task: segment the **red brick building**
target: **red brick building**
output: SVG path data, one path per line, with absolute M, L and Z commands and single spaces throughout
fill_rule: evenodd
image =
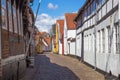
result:
M 0 80 L 17 80 L 23 76 L 25 74 L 23 74 L 26 68 L 26 56 L 25 52 L 26 46 L 26 42 L 29 38 L 30 37 L 25 38 L 27 32 L 27 36 L 31 35 L 30 34 L 30 30 L 29 32 L 28 27 L 33 27 L 34 17 L 34 16 L 30 7 L 29 6 L 30 1 L 28 0 L 0 0 Z M 28 17 L 29 14 L 29 19 Z

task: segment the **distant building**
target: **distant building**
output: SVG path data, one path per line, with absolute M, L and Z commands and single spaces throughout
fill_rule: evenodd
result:
M 47 52 L 52 50 L 52 44 L 50 35 L 46 32 L 38 32 L 40 33 L 36 34 L 36 49 L 38 53 L 40 53 Z
M 43 51 L 46 52 L 51 52 L 52 47 L 51 38 L 50 36 L 46 36 L 48 37 L 44 37 L 43 42 L 44 40 Z
M 63 35 L 64 37 L 64 20 L 58 20 L 57 19 L 56 24 L 58 28 L 58 41 L 59 45 L 58 43 L 59 48 L 58 52 L 59 51 L 58 53 L 64 55 L 64 40 Z
M 64 54 L 66 55 L 70 54 L 68 55 L 75 55 L 75 44 L 76 30 L 76 24 L 74 22 L 74 18 L 75 18 L 77 14 L 75 13 L 67 13 L 65 14 L 64 27 Z
M 59 39 L 58 34 L 58 27 L 56 24 L 55 29 L 55 35 L 53 37 L 53 42 L 54 46 L 53 49 L 53 53 L 58 54 L 59 47 L 58 43 L 59 45 L 58 37 Z M 57 22 L 55 23 L 57 24 Z

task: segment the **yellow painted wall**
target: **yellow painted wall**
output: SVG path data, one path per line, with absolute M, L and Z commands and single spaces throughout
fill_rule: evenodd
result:
M 55 43 L 53 51 L 54 53 L 58 53 L 58 48 L 59 50 L 58 43 L 58 26 L 56 26 L 56 34 L 55 39 Z

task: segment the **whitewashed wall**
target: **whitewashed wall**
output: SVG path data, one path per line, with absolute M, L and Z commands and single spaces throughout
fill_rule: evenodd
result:
M 75 55 L 75 42 L 71 42 L 70 45 L 70 53 L 71 55 Z
M 118 13 L 116 12 L 114 13 L 113 13 L 112 17 L 113 18 L 109 17 L 102 22 L 98 25 L 97 25 L 95 29 L 96 29 L 96 36 L 97 34 L 96 38 L 97 36 L 96 41 L 96 50 L 97 48 L 96 55 L 96 63 L 97 63 L 96 67 L 104 71 L 108 71 L 106 72 L 112 71 L 113 74 L 117 76 L 120 72 L 119 69 L 120 71 L 119 67 L 120 61 L 119 63 L 120 57 L 120 53 L 119 55 L 116 51 L 115 40 L 116 42 L 115 34 L 115 30 L 114 26 L 115 27 L 114 23 L 116 23 L 118 20 L 116 13 L 117 15 Z M 85 62 L 86 62 L 94 66 L 95 64 L 95 59 L 94 48 L 95 50 L 94 41 L 94 28 L 92 29 L 86 30 L 84 33 L 84 58 Z M 111 27 L 113 31 L 112 42 L 111 42 L 112 44 L 111 47 L 112 45 L 111 49 L 111 53 L 109 53 L 108 48 L 109 47 L 108 42 L 108 34 L 107 27 L 109 26 Z M 103 35 L 102 30 L 103 29 L 104 29 L 105 43 L 104 47 L 103 45 L 103 41 L 102 37 L 103 39 L 102 33 Z M 111 23 L 111 18 L 112 20 L 113 21 L 115 21 L 115 22 L 113 22 L 112 21 Z M 115 20 L 113 19 L 117 19 L 117 20 Z M 105 47 L 105 51 L 104 49 Z M 98 32 L 99 31 L 101 32 Z
M 59 39 L 59 54 L 62 54 L 62 44 Z
M 66 37 L 69 38 L 71 37 L 74 38 L 76 37 L 76 30 L 68 30 L 67 33 L 68 36 Z
M 77 34 L 76 41 L 76 55 L 80 57 L 81 57 L 81 46 L 82 48 L 81 44 L 81 40 L 82 38 L 80 33 L 78 36 Z
M 64 54 L 67 55 L 68 54 L 68 50 L 67 37 L 67 30 L 66 19 L 64 21 Z
M 116 44 L 115 29 L 116 25 L 114 24 L 118 22 L 118 21 L 120 18 L 120 15 L 118 13 L 119 11 L 120 13 L 120 10 L 115 12 L 100 23 L 92 28 L 91 28 L 87 30 L 84 29 L 86 29 L 92 25 L 93 24 L 95 24 L 95 17 L 94 17 L 91 19 L 90 19 L 83 24 L 82 29 L 82 30 L 86 30 L 84 32 L 84 61 L 92 65 L 93 66 L 95 66 L 95 63 L 96 62 L 96 67 L 104 71 L 108 71 L 106 72 L 112 71 L 112 74 L 118 76 L 119 73 L 120 75 L 120 53 L 117 53 L 116 48 L 117 48 L 115 44 Z M 113 0 L 113 6 L 112 4 L 112 0 L 108 0 L 107 4 L 104 5 L 101 10 L 99 10 L 98 14 L 98 18 L 99 20 L 103 18 L 106 14 L 108 14 L 110 10 L 116 6 L 120 0 Z M 108 47 L 109 47 L 108 42 L 108 30 L 107 28 L 108 26 L 112 27 L 113 31 L 112 43 L 111 52 L 107 51 L 109 50 Z M 77 43 L 77 50 L 76 48 L 77 55 L 81 56 L 78 54 L 80 53 L 79 50 L 81 47 L 79 47 L 81 41 L 80 34 L 78 34 L 76 39 Z M 96 32 L 96 38 L 95 40 L 94 32 L 94 28 Z M 77 33 L 79 33 L 81 29 L 79 29 L 78 28 Z M 103 37 L 105 38 L 105 42 L 103 41 Z M 95 56 L 95 49 L 96 48 L 96 55 L 97 56 Z M 102 31 L 104 28 L 104 33 Z M 95 57 L 97 58 L 96 59 L 96 61 L 95 61 Z M 119 19 L 118 19 L 118 14 L 119 16 L 119 18 Z M 96 47 L 95 47 L 95 43 L 96 45 Z M 102 35 L 104 34 L 104 36 Z M 96 43 L 95 42 L 96 39 Z M 104 46 L 103 44 L 104 42 Z

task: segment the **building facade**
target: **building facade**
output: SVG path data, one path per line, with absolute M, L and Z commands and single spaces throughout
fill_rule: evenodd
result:
M 0 80 L 17 80 L 23 76 L 24 74 L 24 72 L 26 68 L 26 61 L 25 46 L 24 29 L 25 28 L 23 19 L 24 9 L 26 9 L 27 6 L 29 6 L 30 1 L 26 0 L 0 0 Z M 30 18 L 32 18 L 35 16 L 30 16 Z M 31 14 L 30 12 L 29 14 Z M 27 23 L 29 23 L 28 21 Z M 31 23 L 32 25 L 32 22 Z
M 110 72 L 111 71 L 113 75 L 118 76 L 120 73 L 120 60 L 119 43 L 120 45 L 119 38 L 119 17 L 118 19 L 119 11 L 119 0 L 86 0 L 86 2 L 83 7 L 79 10 L 77 17 L 76 16 L 75 20 L 77 24 L 77 28 L 76 35 L 77 33 L 76 40 L 76 55 L 80 57 L 81 59 L 82 60 L 91 65 L 94 66 L 95 70 L 97 68 L 101 70 L 106 72 Z
M 56 26 L 57 24 L 58 28 L 58 39 L 59 45 L 58 43 L 59 47 L 59 52 L 57 53 L 64 55 L 64 37 L 63 39 L 64 31 L 64 20 L 57 20 Z
M 76 24 L 74 22 L 74 18 L 76 17 L 76 13 L 67 13 L 65 14 L 64 27 L 64 54 L 66 55 L 70 54 L 68 55 L 75 55 L 75 44 L 76 30 Z

